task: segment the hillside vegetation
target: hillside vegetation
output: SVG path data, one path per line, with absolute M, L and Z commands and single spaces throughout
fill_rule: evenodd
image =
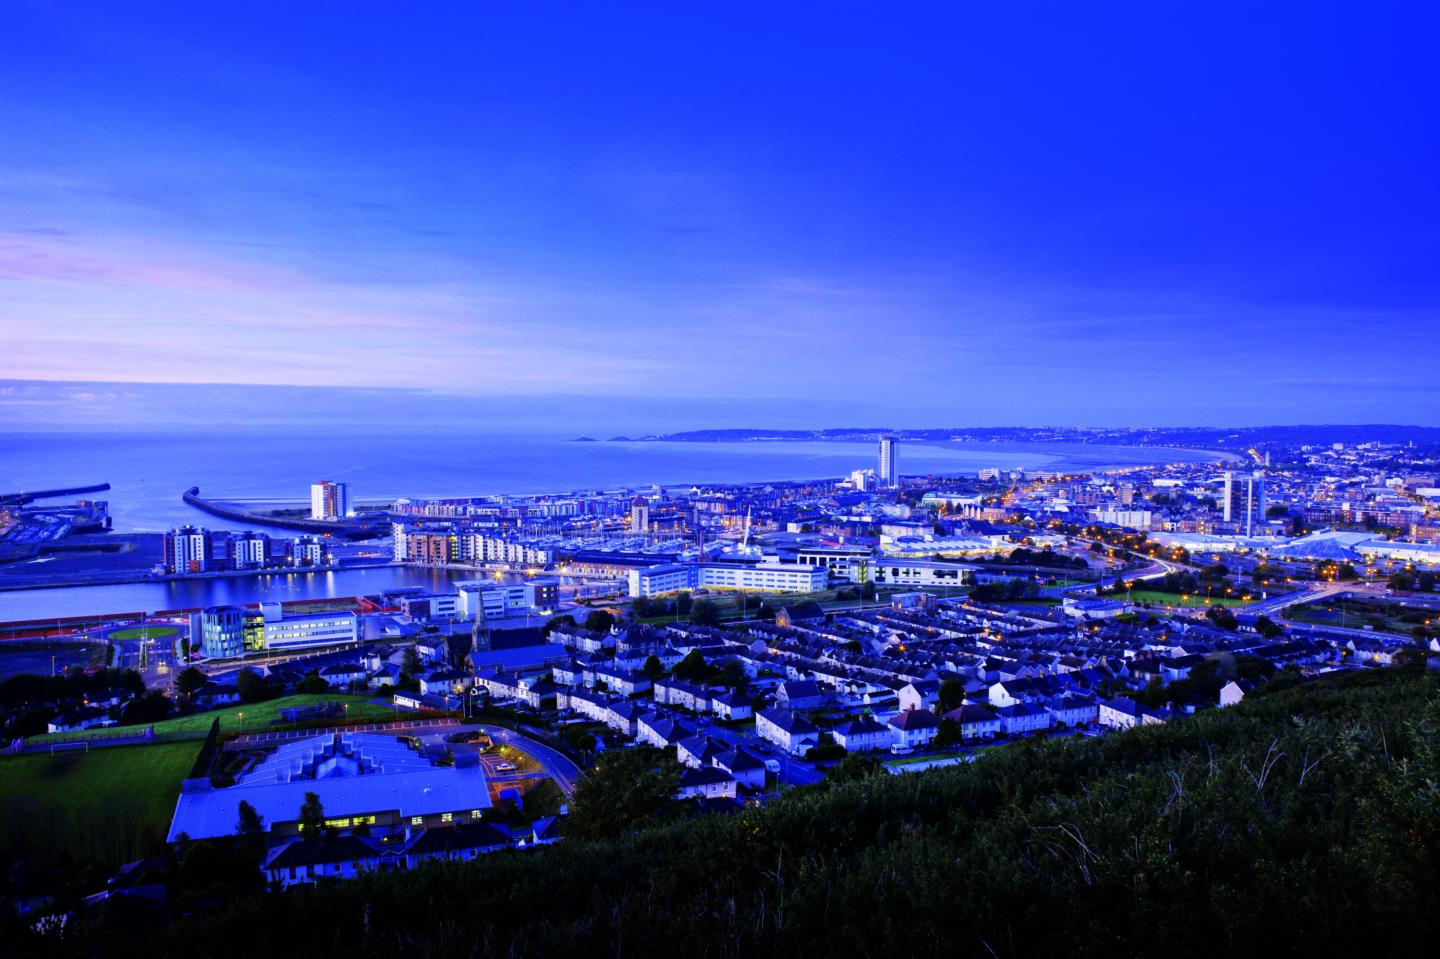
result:
M 1259 697 L 1239 706 L 1120 735 L 1039 742 L 990 751 L 976 763 L 911 775 L 875 777 L 791 794 L 767 808 L 663 826 L 617 840 L 568 843 L 401 875 L 384 875 L 299 894 L 251 898 L 147 936 L 108 939 L 100 915 L 82 921 L 71 944 L 92 954 L 372 956 L 376 955 L 877 956 L 1171 956 L 1429 953 L 1440 927 L 1440 694 L 1434 672 L 1395 670 L 1334 677 Z

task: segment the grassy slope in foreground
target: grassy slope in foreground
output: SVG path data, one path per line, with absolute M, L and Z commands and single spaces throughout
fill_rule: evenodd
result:
M 163 838 L 173 813 L 182 778 L 189 773 L 201 746 L 197 741 L 0 758 L 0 856 L 38 863 L 58 861 L 99 863 L 110 869 L 141 855 Z
M 183 921 L 152 940 L 128 940 L 123 951 L 193 957 L 265 952 L 346 957 L 394 954 L 812 956 L 897 953 L 913 956 L 1173 956 L 1421 953 L 1440 933 L 1440 803 L 1429 784 L 1440 779 L 1440 678 L 1431 672 L 1390 670 L 1333 677 L 1186 719 L 1113 736 L 1034 742 L 992 751 L 974 764 L 794 792 L 766 808 L 666 825 L 607 841 L 570 843 L 396 875 L 375 876 L 312 892 L 239 901 L 221 913 Z
M 180 716 L 151 724 L 157 733 L 187 733 L 203 739 L 216 718 L 220 719 L 222 732 L 263 731 L 283 727 L 276 722 L 282 709 L 328 702 L 349 704 L 347 716 L 351 719 L 369 719 L 380 723 L 397 717 L 394 708 L 374 703 L 372 696 L 337 693 L 298 694 L 267 701 Z M 34 743 L 75 741 L 98 736 L 114 736 L 130 730 L 137 734 L 144 732 L 145 724 L 129 727 L 112 727 L 36 736 L 26 741 Z

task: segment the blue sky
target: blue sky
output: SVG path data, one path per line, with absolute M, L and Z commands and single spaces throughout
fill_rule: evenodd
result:
M 0 420 L 72 416 L 85 385 L 32 386 L 10 381 L 254 384 L 417 391 L 507 409 L 526 399 L 561 418 L 610 403 L 632 411 L 646 401 L 739 425 L 1376 422 L 1440 423 L 1440 202 L 1434 9 L 1427 5 L 1135 5 L 1016 4 L 691 6 L 431 4 L 64 5 L 8 3 L 0 61 Z M 110 409 L 153 420 L 154 403 Z

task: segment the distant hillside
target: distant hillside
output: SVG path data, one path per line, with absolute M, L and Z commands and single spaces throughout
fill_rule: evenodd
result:
M 793 791 L 766 808 L 669 825 L 613 841 L 571 842 L 400 874 L 379 875 L 304 894 L 257 897 L 159 932 L 149 927 L 120 938 L 98 925 L 79 923 L 67 945 L 80 953 L 199 957 L 238 955 L 770 956 L 1083 957 L 1262 955 L 1422 955 L 1432 950 L 1440 929 L 1440 681 L 1434 671 L 1396 670 L 1343 675 L 1255 696 L 1240 706 L 1102 738 L 1057 739 L 997 749 L 968 766 Z M 40 947 L 34 940 L 10 939 L 21 952 Z
M 642 438 L 649 441 L 678 442 L 801 441 L 872 441 L 885 434 L 912 441 L 1054 442 L 1226 449 L 1243 449 L 1259 445 L 1328 445 L 1337 441 L 1349 445 L 1367 442 L 1440 444 L 1440 428 L 1384 424 L 1378 425 L 1304 425 L 1234 428 L 1206 427 L 1143 428 L 1100 428 L 1066 427 L 1047 428 L 965 427 L 925 429 L 892 429 L 881 427 L 836 428 L 813 430 L 778 430 L 751 428 L 696 430 Z

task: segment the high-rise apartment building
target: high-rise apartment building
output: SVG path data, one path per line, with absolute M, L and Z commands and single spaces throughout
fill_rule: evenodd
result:
M 645 533 L 649 531 L 649 504 L 645 499 L 637 496 L 631 504 L 629 530 L 633 533 Z
M 879 440 L 878 474 L 879 486 L 884 487 L 899 486 L 899 475 L 897 467 L 897 452 L 898 440 L 892 436 L 884 436 Z
M 324 480 L 311 485 L 311 518 L 321 520 L 338 520 L 351 515 L 348 488 L 347 483 Z
M 1258 471 L 1251 473 L 1238 474 L 1232 471 L 1225 471 L 1220 505 L 1223 522 L 1236 522 L 1246 535 L 1252 534 L 1256 525 L 1264 522 L 1267 509 L 1265 473 Z

